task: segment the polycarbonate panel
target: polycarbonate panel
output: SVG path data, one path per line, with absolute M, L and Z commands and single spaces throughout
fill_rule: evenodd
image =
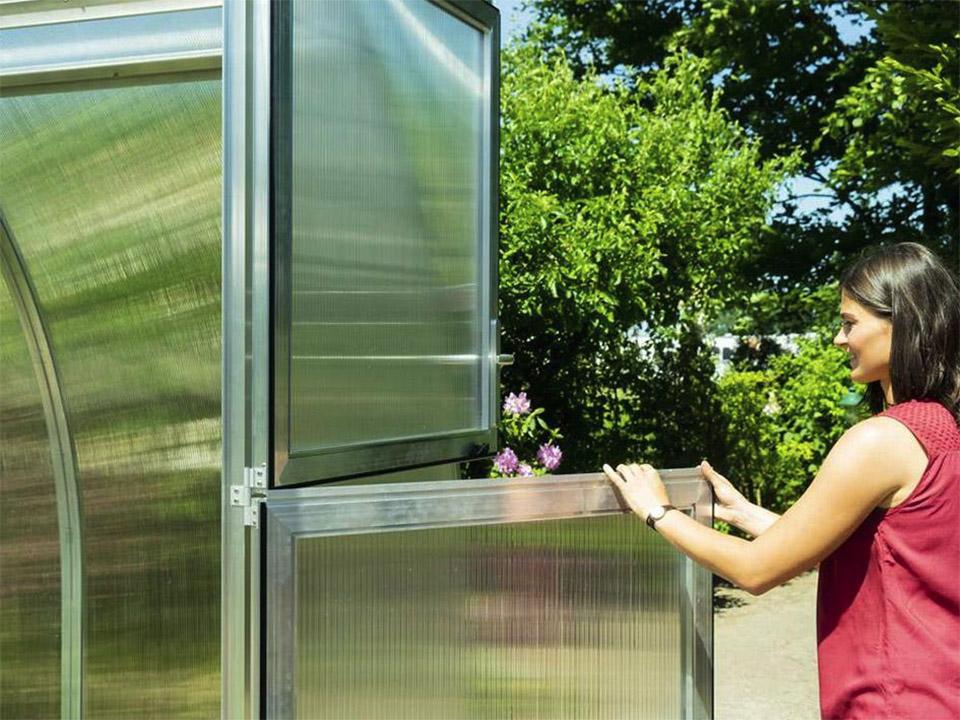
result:
M 489 366 L 480 325 L 488 319 L 480 284 L 484 274 L 481 229 L 485 91 L 483 33 L 426 0 L 372 2 L 295 0 L 292 4 L 292 272 L 289 453 L 293 454 L 352 444 L 384 441 L 479 428 L 482 421 L 481 371 Z
M 296 716 L 303 719 L 360 717 L 381 718 L 673 718 L 681 716 L 681 564 L 674 549 L 631 516 L 612 517 L 299 539 L 296 543 Z
M 40 392 L 31 358 L 7 284 L 0 279 L 0 718 L 59 718 L 61 669 L 60 660 L 61 605 L 60 554 L 56 493 L 50 446 Z
M 86 607 L 84 670 L 84 714 L 86 718 L 213 717 L 219 714 L 220 602 L 220 287 L 221 89 L 219 81 L 125 87 L 0 99 L 0 204 L 33 279 L 60 374 L 82 490 Z
M 477 634 L 468 632 L 470 613 L 459 609 L 466 596 L 495 600 L 512 587 L 508 581 L 494 583 L 496 591 L 484 596 L 486 568 L 499 579 L 530 553 L 538 558 L 516 574 L 528 578 L 547 567 L 532 583 L 552 612 L 523 614 L 524 622 L 508 623 L 508 639 L 535 624 L 541 632 L 559 640 L 532 644 L 550 649 L 537 658 L 567 657 L 566 639 L 580 637 L 580 621 L 594 629 L 596 618 L 616 618 L 614 633 L 598 633 L 596 643 L 575 646 L 598 661 L 612 654 L 624 661 L 644 661 L 634 666 L 637 676 L 665 672 L 668 709 L 640 705 L 628 716 L 703 719 L 712 717 L 712 663 L 711 576 L 623 511 L 621 502 L 602 473 L 511 480 L 407 483 L 359 487 L 322 487 L 268 490 L 266 504 L 266 716 L 291 718 L 301 714 L 354 716 L 350 703 L 357 704 L 357 716 L 386 717 L 432 713 L 453 718 L 478 715 L 474 678 L 486 672 L 475 656 L 489 657 Z M 707 526 L 712 520 L 712 493 L 695 468 L 661 470 L 671 502 Z M 564 706 L 563 714 L 534 692 L 530 704 L 547 706 L 546 718 L 619 712 L 597 697 L 618 696 L 613 690 L 595 693 L 593 687 L 577 686 L 573 696 L 585 706 Z M 510 688 L 533 673 L 525 668 L 507 673 L 512 682 L 492 691 L 484 707 L 505 717 L 526 715 Z M 640 638 L 641 648 L 622 632 L 648 612 L 663 615 L 656 628 Z M 505 640 L 494 654 L 508 669 L 514 656 L 527 656 L 528 643 Z M 607 584 L 605 572 L 632 577 L 643 586 Z M 333 668 L 340 686 L 331 688 L 316 667 Z M 489 552 L 496 558 L 477 570 L 472 560 Z M 552 675 L 533 675 L 535 687 L 547 687 Z M 603 568 L 604 580 L 593 577 L 593 565 Z M 350 633 L 361 650 L 345 647 Z M 663 570 L 664 555 L 674 567 Z M 499 611 L 483 616 L 492 623 Z M 551 685 L 545 694 L 562 691 Z

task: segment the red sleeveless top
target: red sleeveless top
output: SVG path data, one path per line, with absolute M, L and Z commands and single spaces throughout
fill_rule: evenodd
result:
M 960 718 L 960 430 L 950 412 L 937 402 L 916 400 L 893 405 L 881 415 L 899 420 L 915 435 L 927 454 L 928 464 L 916 488 L 904 502 L 891 509 L 876 508 L 838 549 L 819 565 L 817 623 L 821 718 L 951 720 Z

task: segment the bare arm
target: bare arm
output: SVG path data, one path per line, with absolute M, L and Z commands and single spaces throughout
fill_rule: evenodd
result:
M 736 514 L 726 521 L 755 538 L 761 535 L 782 516 L 755 504 L 748 503 L 736 511 Z
M 902 424 L 888 418 L 872 418 L 847 431 L 830 452 L 813 482 L 800 499 L 758 537 L 751 541 L 725 535 L 702 525 L 683 513 L 669 512 L 657 524 L 657 529 L 668 541 L 700 564 L 755 595 L 759 595 L 814 566 L 835 550 L 885 497 L 910 481 L 906 459 L 917 442 Z M 643 518 L 648 507 L 658 502 L 664 491 L 656 473 L 651 469 L 643 472 L 630 471 L 628 480 L 612 478 L 629 506 Z M 765 517 L 753 527 L 758 530 L 769 518 Z

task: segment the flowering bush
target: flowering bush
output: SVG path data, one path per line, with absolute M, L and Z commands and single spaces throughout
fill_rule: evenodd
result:
M 533 409 L 531 402 L 524 391 L 517 394 L 511 392 L 504 400 L 500 429 L 501 451 L 495 456 L 489 477 L 498 478 L 520 476 L 527 477 L 544 475 L 557 469 L 561 462 L 563 453 L 556 441 L 562 438 L 561 434 L 549 426 L 542 417 L 543 408 Z M 539 442 L 538 433 L 546 433 L 546 442 Z M 536 461 L 521 460 L 521 457 L 528 457 L 535 453 Z

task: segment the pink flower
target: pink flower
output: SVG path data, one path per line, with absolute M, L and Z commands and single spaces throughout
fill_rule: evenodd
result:
M 494 466 L 499 473 L 506 474 L 512 474 L 517 470 L 518 462 L 518 458 L 513 450 L 507 447 L 495 456 L 494 461 Z
M 538 461 L 548 470 L 553 471 L 560 465 L 562 457 L 562 452 L 560 448 L 549 443 L 541 445 L 538 451 L 537 456 Z
M 523 476 L 529 477 L 534 475 L 533 470 L 529 464 L 525 463 L 520 463 L 518 467 L 518 475 Z
M 503 408 L 504 412 L 519 415 L 523 415 L 530 412 L 531 404 L 524 391 L 518 394 L 510 393 L 505 400 L 503 404 Z

